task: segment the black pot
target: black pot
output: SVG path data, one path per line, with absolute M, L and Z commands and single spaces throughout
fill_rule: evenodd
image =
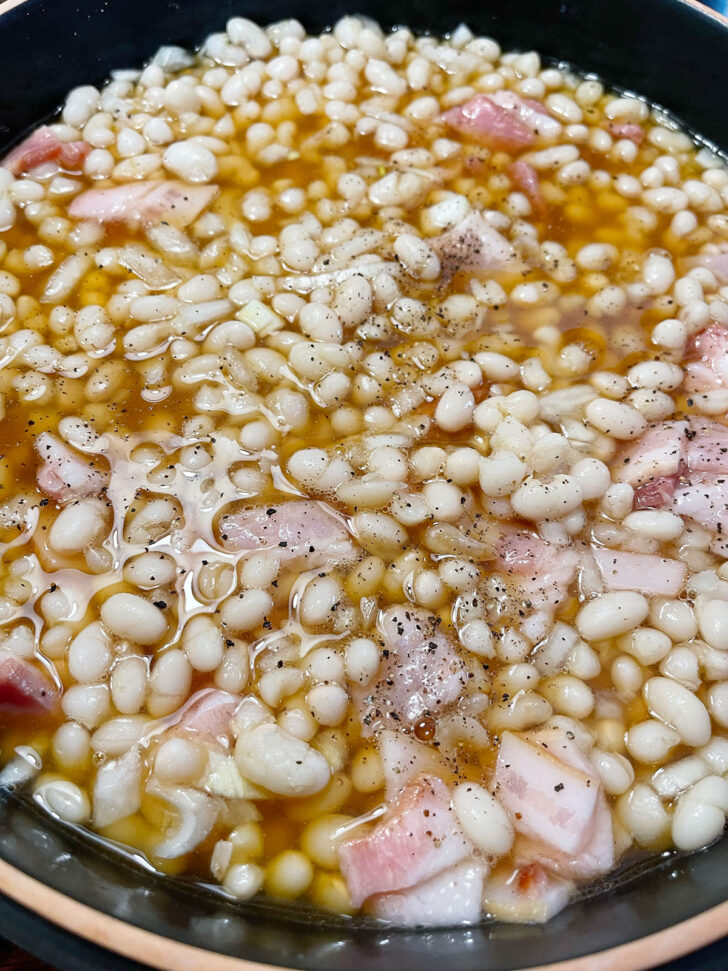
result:
M 688 858 L 668 857 L 639 873 L 623 874 L 596 895 L 583 897 L 545 926 L 487 924 L 470 928 L 405 931 L 383 929 L 367 921 L 326 918 L 301 908 L 281 909 L 266 903 L 237 904 L 223 897 L 150 872 L 52 820 L 33 805 L 0 793 L 0 909 L 0 932 L 75 969 L 119 967 L 119 960 L 99 950 L 98 944 L 153 967 L 221 971 L 268 966 L 327 971 L 440 971 L 450 965 L 460 971 L 500 971 L 556 965 L 564 971 L 644 968 L 696 948 L 728 932 L 728 839 Z M 76 0 L 12 0 L 0 6 L 0 150 L 54 112 L 68 90 L 81 83 L 101 83 L 112 69 L 139 65 L 164 42 L 192 47 L 232 16 L 242 14 L 263 24 L 287 17 L 298 17 L 309 30 L 319 31 L 347 12 L 364 12 L 388 26 L 404 24 L 419 32 L 446 33 L 462 21 L 513 49 L 537 49 L 542 55 L 597 75 L 620 88 L 641 93 L 672 112 L 691 129 L 720 146 L 728 147 L 728 104 L 723 83 L 728 56 L 728 23 L 690 0 L 451 0 L 446 5 L 428 0 L 336 0 L 317 9 L 301 0 Z M 58 938 L 37 916 L 79 937 Z

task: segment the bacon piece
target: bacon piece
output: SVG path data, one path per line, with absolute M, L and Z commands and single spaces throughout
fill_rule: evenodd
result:
M 647 595 L 673 597 L 677 595 L 684 585 L 687 566 L 679 561 L 654 555 L 627 552 L 600 547 L 592 547 L 592 551 L 604 583 L 610 590 L 635 590 Z
M 717 474 L 728 474 L 728 428 L 714 421 L 698 418 L 690 418 L 687 423 L 685 460 L 688 471 L 693 472 Z
M 467 135 L 495 151 L 513 152 L 531 145 L 537 140 L 533 130 L 519 118 L 517 112 L 500 105 L 490 96 L 479 93 L 464 104 L 450 109 L 443 114 L 442 118 L 445 123 L 459 132 Z
M 443 769 L 442 762 L 434 748 L 401 731 L 384 730 L 378 733 L 377 738 L 385 780 L 385 795 L 387 802 L 393 801 L 401 790 L 411 779 L 423 773 L 438 774 Z
M 563 876 L 579 879 L 589 879 L 612 870 L 615 860 L 615 849 L 611 814 L 599 783 L 595 783 L 599 789 L 584 845 L 575 853 L 564 852 L 543 839 L 538 839 L 519 837 L 514 852 L 515 863 L 523 867 L 535 863 Z M 563 763 L 594 780 L 595 774 L 591 762 L 575 741 L 571 740 L 559 728 L 546 728 L 528 735 L 531 743 L 546 749 Z
M 513 871 L 507 878 L 500 876 L 487 881 L 484 890 L 484 904 L 487 912 L 498 919 L 513 923 L 543 923 L 551 919 L 567 905 L 574 888 L 573 883 L 550 876 L 543 867 L 537 864 L 529 864 Z
M 596 803 L 592 824 L 592 834 L 586 845 L 576 854 L 572 855 L 561 852 L 540 842 L 527 839 L 518 839 L 513 853 L 514 861 L 520 867 L 536 864 L 562 876 L 580 880 L 587 880 L 609 872 L 614 867 L 615 855 L 612 819 L 604 794 L 600 792 Z
M 579 556 L 575 550 L 556 547 L 525 531 L 508 530 L 502 535 L 497 547 L 497 565 L 511 579 L 517 598 L 527 605 L 525 618 L 520 624 L 525 635 L 533 640 L 538 640 L 544 635 L 556 609 L 566 597 L 579 564 Z
M 681 477 L 677 475 L 660 477 L 637 488 L 635 492 L 633 504 L 635 509 L 661 508 L 671 502 Z
M 479 212 L 473 211 L 452 228 L 441 235 L 428 240 L 429 245 L 440 258 L 443 273 L 447 278 L 459 271 L 493 271 L 505 269 L 515 258 L 515 253 L 509 241 L 488 223 Z
M 459 698 L 468 681 L 467 671 L 454 643 L 439 627 L 439 620 L 423 611 L 403 606 L 389 608 L 381 621 L 380 628 L 384 644 L 379 672 L 379 680 L 372 686 L 358 690 L 355 694 L 362 716 L 362 733 L 367 736 L 383 728 L 404 728 L 422 715 L 436 716 Z
M 571 855 L 578 854 L 588 843 L 593 833 L 593 819 L 600 788 L 596 773 L 568 764 L 577 760 L 578 745 L 561 732 L 552 732 L 548 742 L 539 736 L 518 735 L 507 731 L 502 734 L 495 772 L 496 795 L 512 817 L 517 831 L 560 852 Z
M 661 478 L 668 478 L 677 474 L 685 463 L 686 453 L 686 437 L 687 423 L 682 421 L 667 421 L 650 426 L 640 438 L 623 451 L 616 468 L 617 478 L 637 487 Z
M 690 339 L 685 354 L 692 359 L 685 369 L 685 387 L 687 391 L 700 393 L 728 386 L 728 329 L 716 324 L 712 324 Z
M 681 481 L 676 487 L 672 497 L 672 507 L 676 513 L 694 520 L 709 529 L 714 530 L 728 522 L 728 478 L 699 475 L 694 475 Z
M 232 728 L 231 723 L 232 717 L 242 699 L 222 690 L 209 689 L 199 692 L 192 704 L 188 704 L 176 726 L 177 729 L 193 732 L 204 741 L 218 742 L 229 740 Z
M 520 159 L 508 166 L 507 172 L 513 182 L 528 199 L 531 204 L 533 212 L 537 217 L 542 218 L 546 214 L 547 208 L 546 202 L 542 192 L 538 175 L 532 165 L 523 159 Z
M 400 926 L 418 926 L 441 927 L 477 923 L 481 917 L 481 900 L 486 869 L 482 864 L 465 862 L 451 868 L 408 890 L 380 895 L 372 898 L 371 911 L 377 917 Z
M 524 98 L 509 90 L 499 90 L 490 95 L 491 100 L 497 105 L 505 110 L 527 127 L 536 138 L 551 139 L 558 137 L 562 130 L 562 124 L 551 116 L 546 106 L 533 99 Z
M 218 190 L 213 186 L 201 185 L 191 186 L 177 181 L 140 181 L 103 189 L 92 189 L 78 195 L 71 203 L 68 210 L 70 216 L 77 219 L 93 220 L 102 223 L 122 222 L 129 225 L 166 223 L 177 228 L 183 228 L 195 220 L 212 201 Z
M 687 267 L 702 266 L 710 270 L 714 275 L 720 284 L 724 285 L 728 284 L 728 251 L 724 251 L 718 253 L 704 254 L 690 258 L 684 261 Z
M 43 716 L 55 713 L 59 700 L 59 691 L 55 684 L 43 673 L 27 661 L 12 655 L 1 655 L 0 660 L 0 722 L 7 717 Z
M 341 870 L 346 880 L 353 906 L 357 907 L 374 894 L 387 893 L 413 887 L 463 860 L 470 852 L 470 846 L 460 828 L 450 802 L 450 793 L 444 782 L 435 776 L 420 776 L 407 785 L 392 807 L 391 817 L 364 836 L 341 843 L 338 848 Z
M 692 418 L 681 421 L 667 421 L 650 426 L 640 438 L 623 452 L 617 466 L 618 478 L 638 487 L 661 480 L 669 480 L 676 476 L 683 476 L 689 472 L 723 474 L 728 473 L 728 428 L 714 421 L 700 418 Z M 659 489 L 655 490 L 655 499 L 663 490 L 668 496 L 672 487 L 669 482 L 661 482 Z M 643 496 L 641 503 L 647 502 Z
M 84 141 L 61 142 L 53 130 L 46 126 L 41 126 L 5 157 L 0 164 L 17 176 L 29 173 L 40 166 L 50 162 L 56 163 L 58 168 L 74 173 L 82 171 L 85 158 L 91 150 L 91 145 Z
M 329 512 L 324 504 L 314 500 L 291 500 L 271 506 L 258 506 L 225 512 L 220 518 L 217 529 L 222 544 L 227 550 L 249 552 L 267 549 L 274 551 L 279 560 L 287 564 L 300 559 L 310 568 L 333 562 L 347 561 L 356 558 L 357 550 L 344 526 Z
M 639 146 L 645 138 L 645 132 L 641 125 L 634 123 L 628 123 L 610 122 L 607 127 L 610 134 L 617 139 L 627 139 Z
M 35 438 L 35 447 L 43 462 L 37 473 L 37 481 L 39 486 L 46 494 L 60 502 L 90 496 L 98 496 L 108 484 L 109 474 L 96 468 L 94 461 L 79 455 L 50 433 L 44 432 Z

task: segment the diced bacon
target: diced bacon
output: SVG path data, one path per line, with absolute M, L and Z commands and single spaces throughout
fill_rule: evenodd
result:
M 177 181 L 140 181 L 103 189 L 92 189 L 80 194 L 71 202 L 68 212 L 71 217 L 105 223 L 123 222 L 130 225 L 165 223 L 177 228 L 183 228 L 195 220 L 213 200 L 218 191 L 214 186 L 202 185 L 191 186 Z
M 400 926 L 419 926 L 440 927 L 477 923 L 481 917 L 481 901 L 486 870 L 482 864 L 465 862 L 449 869 L 408 890 L 380 895 L 372 899 L 371 910 L 374 916 Z
M 493 102 L 510 113 L 512 117 L 516 118 L 530 130 L 535 137 L 545 139 L 557 138 L 562 130 L 562 124 L 550 115 L 546 106 L 535 100 L 521 97 L 511 90 L 499 90 L 490 95 Z
M 537 140 L 533 130 L 519 118 L 517 112 L 497 104 L 493 98 L 484 94 L 478 94 L 464 104 L 450 109 L 443 114 L 442 118 L 445 123 L 460 133 L 467 135 L 495 151 L 513 152 L 531 145 Z
M 634 123 L 628 123 L 610 122 L 607 127 L 609 132 L 614 138 L 621 139 L 627 139 L 639 146 L 645 138 L 645 132 L 641 125 Z
M 401 731 L 383 730 L 377 736 L 385 781 L 385 797 L 388 802 L 392 802 L 407 783 L 415 777 L 424 773 L 437 774 L 442 770 L 442 762 L 437 753 L 432 747 Z
M 231 719 L 242 699 L 224 691 L 213 689 L 206 689 L 199 693 L 191 703 L 187 705 L 175 728 L 195 733 L 205 741 L 218 742 L 229 739 L 232 728 Z
M 685 371 L 685 387 L 688 392 L 700 393 L 728 386 L 728 328 L 715 324 L 711 324 L 692 338 L 686 349 L 686 355 L 693 359 L 687 365 Z
M 562 876 L 580 880 L 587 880 L 606 873 L 613 868 L 615 861 L 615 852 L 612 819 L 604 794 L 600 792 L 595 808 L 592 824 L 592 835 L 584 848 L 574 855 L 566 854 L 537 840 L 519 838 L 513 852 L 514 862 L 522 868 L 535 863 Z
M 678 514 L 689 518 L 711 530 L 725 530 L 728 526 L 728 477 L 720 476 L 691 475 L 678 484 L 672 498 L 671 510 Z
M 668 478 L 677 474 L 685 462 L 686 448 L 686 422 L 676 421 L 667 421 L 650 426 L 636 442 L 626 448 L 618 462 L 616 471 L 618 479 L 637 487 L 661 478 Z
M 245 552 L 249 551 L 274 550 L 278 559 L 286 564 L 301 559 L 311 568 L 329 563 L 351 560 L 357 556 L 357 550 L 343 524 L 320 502 L 309 500 L 291 500 L 272 506 L 257 506 L 223 513 L 218 523 L 218 533 L 223 546 L 228 550 Z
M 35 439 L 35 447 L 43 463 L 37 473 L 37 481 L 39 486 L 46 494 L 60 502 L 90 496 L 98 496 L 108 484 L 109 478 L 108 472 L 99 470 L 94 460 L 79 455 L 48 432 L 43 432 Z
M 488 881 L 484 889 L 484 903 L 486 911 L 495 918 L 512 923 L 545 923 L 562 910 L 569 902 L 574 886 L 571 882 L 550 876 L 545 869 L 537 864 L 530 864 L 514 871 L 506 878 L 499 876 Z
M 702 266 L 710 270 L 714 275 L 719 283 L 723 285 L 728 284 L 728 251 L 724 251 L 718 253 L 704 254 L 687 259 L 683 262 L 689 267 Z
M 510 530 L 503 534 L 497 548 L 497 564 L 513 581 L 520 591 L 523 599 L 528 601 L 533 611 L 553 610 L 561 603 L 566 595 L 579 563 L 579 554 L 574 550 L 561 548 L 545 542 L 537 536 L 522 531 Z
M 677 475 L 660 477 L 637 488 L 635 492 L 633 505 L 635 509 L 659 508 L 671 502 L 681 477 Z
M 600 788 L 597 775 L 566 763 L 562 753 L 578 746 L 563 733 L 554 732 L 552 742 L 503 732 L 495 772 L 496 794 L 512 817 L 517 831 L 569 855 L 577 854 L 591 839 L 594 812 Z
M 542 192 L 538 174 L 531 164 L 521 159 L 509 165 L 507 170 L 508 174 L 518 189 L 527 197 L 531 204 L 533 212 L 537 217 L 543 217 L 548 209 Z
M 619 551 L 602 547 L 593 547 L 592 551 L 604 583 L 610 590 L 635 590 L 647 595 L 675 597 L 685 584 L 686 566 L 679 561 L 654 555 Z
M 91 145 L 84 141 L 62 142 L 51 128 L 42 125 L 4 158 L 0 164 L 17 176 L 31 172 L 42 165 L 51 162 L 56 163 L 57 167 L 71 173 L 81 172 L 85 158 L 91 150 Z
M 439 236 L 429 239 L 428 243 L 440 258 L 443 273 L 447 278 L 459 271 L 486 271 L 490 272 L 506 268 L 515 258 L 515 253 L 509 241 L 488 223 L 479 212 L 473 211 L 452 228 Z
M 658 499 L 662 493 L 669 497 L 673 484 L 668 480 L 693 472 L 699 473 L 728 474 L 728 428 L 714 421 L 700 418 L 691 418 L 687 420 L 662 422 L 649 427 L 645 433 L 622 453 L 617 469 L 619 480 L 628 482 L 637 488 L 658 482 L 658 488 L 641 495 L 639 500 L 641 509 L 647 506 L 648 498 Z
M 692 418 L 687 421 L 685 463 L 690 472 L 717 474 L 728 474 L 728 428 L 714 421 L 698 418 Z
M 357 907 L 374 894 L 387 893 L 413 887 L 465 859 L 470 854 L 470 846 L 460 828 L 450 802 L 450 793 L 444 782 L 435 776 L 421 776 L 410 782 L 393 805 L 391 816 L 366 835 L 340 844 L 338 850 L 341 870 L 347 882 L 352 904 Z
M 37 668 L 24 659 L 5 654 L 0 656 L 0 723 L 7 717 L 38 716 L 53 714 L 57 709 L 59 698 L 59 691 L 55 684 Z
M 358 691 L 355 696 L 360 708 L 363 734 L 370 735 L 383 728 L 405 728 L 419 717 L 425 714 L 436 717 L 460 696 L 468 681 L 467 671 L 454 643 L 439 627 L 439 620 L 423 611 L 401 606 L 389 608 L 381 621 L 380 628 L 384 645 L 378 680 L 374 685 Z

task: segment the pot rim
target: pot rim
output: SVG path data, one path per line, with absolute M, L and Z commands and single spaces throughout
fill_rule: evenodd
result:
M 207 971 L 297 971 L 292 968 L 260 963 L 183 943 L 167 936 L 149 931 L 93 908 L 53 888 L 0 859 L 0 892 L 35 915 L 61 929 L 128 959 L 162 971 L 197 971 L 203 965 Z M 728 934 L 728 900 L 697 915 L 653 933 L 611 948 L 568 960 L 512 971 L 642 971 L 693 952 Z M 728 16 L 696 0 L 670 0 L 675 4 L 690 8 L 698 15 L 714 19 L 728 31 Z M 30 1 L 26 0 L 1 0 L 0 17 Z
M 203 965 L 207 971 L 286 971 L 280 966 L 260 963 L 196 947 L 141 928 L 83 904 L 28 875 L 0 859 L 0 891 L 20 905 L 63 929 L 126 958 L 163 971 L 197 971 Z M 537 967 L 532 966 L 519 971 L 640 971 L 682 956 L 713 942 L 728 933 L 728 900 L 696 916 L 657 932 L 609 949 L 580 957 Z

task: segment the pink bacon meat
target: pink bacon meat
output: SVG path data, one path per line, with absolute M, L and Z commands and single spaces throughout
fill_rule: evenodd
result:
M 383 641 L 382 661 L 379 671 L 380 678 L 374 685 L 355 692 L 362 718 L 362 733 L 367 736 L 382 728 L 401 728 L 409 726 L 417 718 L 425 714 L 435 717 L 458 699 L 468 682 L 468 674 L 453 642 L 439 627 L 439 621 L 424 611 L 400 606 L 390 608 L 383 617 L 380 627 Z
M 635 509 L 664 508 L 686 517 L 720 534 L 728 530 L 728 503 L 726 499 L 726 483 L 728 479 L 728 428 L 716 422 L 705 419 L 692 418 L 682 421 L 663 422 L 652 427 L 623 454 L 619 477 L 636 487 L 634 505 Z M 728 552 L 727 540 L 718 535 L 710 548 L 721 554 Z
M 7 717 L 26 717 L 30 715 L 41 716 L 53 714 L 57 708 L 59 700 L 59 691 L 49 678 L 26 660 L 10 655 L 0 656 L 0 721 Z
M 450 802 L 450 793 L 444 782 L 435 776 L 420 776 L 408 784 L 393 805 L 390 817 L 364 836 L 341 843 L 338 850 L 341 869 L 346 880 L 353 906 L 358 907 L 372 895 L 402 890 L 417 885 L 465 859 L 470 853 L 470 845 L 461 831 Z
M 507 172 L 517 188 L 526 196 L 531 204 L 533 212 L 536 216 L 541 218 L 546 214 L 547 204 L 542 192 L 538 174 L 532 165 L 521 159 L 508 166 Z
M 0 164 L 17 176 L 29 173 L 43 165 L 51 162 L 56 163 L 56 167 L 71 173 L 77 173 L 82 171 L 85 158 L 91 150 L 91 146 L 85 141 L 62 142 L 50 127 L 41 126 L 6 156 Z
M 607 872 L 614 866 L 615 852 L 611 815 L 603 792 L 592 764 L 576 742 L 559 729 L 544 729 L 523 737 L 537 749 L 548 753 L 556 759 L 562 773 L 565 767 L 586 778 L 588 789 L 595 789 L 593 809 L 587 818 L 579 836 L 582 844 L 575 849 L 565 849 L 546 829 L 535 837 L 529 827 L 521 828 L 517 815 L 514 823 L 515 829 L 525 835 L 519 837 L 514 852 L 515 862 L 521 866 L 535 863 L 563 876 L 578 879 L 587 879 Z M 553 794 L 566 795 L 566 802 L 576 804 L 571 780 L 562 780 L 553 786 Z
M 686 348 L 686 355 L 692 359 L 685 368 L 685 387 L 688 392 L 701 393 L 721 388 L 728 387 L 728 329 L 713 323 L 693 337 Z
M 539 736 L 519 735 L 507 731 L 502 734 L 495 772 L 496 794 L 513 819 L 517 832 L 570 856 L 577 854 L 588 844 L 592 836 L 594 815 L 600 790 L 597 773 L 569 764 L 576 759 L 569 749 L 577 746 L 564 733 L 554 732 L 550 742 L 544 742 Z
M 640 554 L 593 546 L 592 551 L 605 586 L 611 590 L 635 590 L 647 595 L 673 597 L 677 595 L 684 585 L 687 569 L 685 565 L 677 560 L 648 554 Z
M 183 228 L 195 220 L 209 205 L 218 193 L 214 186 L 192 186 L 173 181 L 140 181 L 103 189 L 92 189 L 78 195 L 69 206 L 69 215 L 76 219 L 90 220 L 102 223 L 125 223 L 129 225 L 167 223 L 177 228 Z
M 539 640 L 545 633 L 556 609 L 565 599 L 579 563 L 578 554 L 574 550 L 554 546 L 527 532 L 512 529 L 505 532 L 498 543 L 496 564 L 510 578 L 516 597 L 527 605 L 521 626 L 523 633 L 532 640 Z
M 272 550 L 283 563 L 302 560 L 311 568 L 329 563 L 351 560 L 357 556 L 357 550 L 344 526 L 320 502 L 307 500 L 290 500 L 270 506 L 258 506 L 225 513 L 220 517 L 218 532 L 222 545 L 228 550 L 245 552 Z
M 443 114 L 442 119 L 446 124 L 460 133 L 467 135 L 495 151 L 513 152 L 530 146 L 536 142 L 536 136 L 532 129 L 521 120 L 516 113 L 499 105 L 488 95 L 478 94 L 464 104 L 450 109 Z
M 515 258 L 515 253 L 509 241 L 488 223 L 480 213 L 472 212 L 451 229 L 440 235 L 429 240 L 429 244 L 439 257 L 444 275 L 448 277 L 459 271 L 476 271 L 489 272 L 506 269 Z
M 714 275 L 719 283 L 723 285 L 728 284 L 728 250 L 723 252 L 703 254 L 685 260 L 684 263 L 689 267 L 701 266 L 710 270 Z
M 201 740 L 213 742 L 229 741 L 232 729 L 231 720 L 242 699 L 222 690 L 208 689 L 197 694 L 191 704 L 186 707 L 175 727 L 176 729 L 194 733 Z
M 645 132 L 641 125 L 634 123 L 626 123 L 610 122 L 607 127 L 610 134 L 617 139 L 626 139 L 639 146 L 645 138 Z
M 385 894 L 372 898 L 371 910 L 376 917 L 400 926 L 421 926 L 438 927 L 477 923 L 481 917 L 481 902 L 485 872 L 485 866 L 472 862 L 465 862 L 448 869 L 426 881 L 408 890 Z
M 52 498 L 60 502 L 91 496 L 98 496 L 108 484 L 109 474 L 96 468 L 95 461 L 79 455 L 50 433 L 43 432 L 35 439 L 35 448 L 42 460 L 42 464 L 37 473 L 37 481 L 40 488 Z

